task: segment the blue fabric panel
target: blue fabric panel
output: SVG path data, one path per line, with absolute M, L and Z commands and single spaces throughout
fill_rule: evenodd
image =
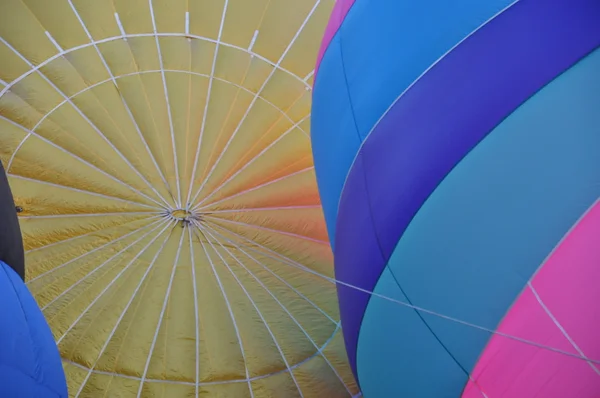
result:
M 530 0 L 515 4 L 462 43 L 419 80 L 391 109 L 364 143 L 348 176 L 339 205 L 336 228 L 335 255 L 336 277 L 344 282 L 371 290 L 411 220 L 427 198 L 458 162 L 507 116 L 545 85 L 588 54 L 600 44 L 600 7 L 596 0 L 556 0 L 551 3 L 540 0 Z M 361 321 L 368 299 L 365 294 L 348 288 L 340 288 L 338 292 L 350 365 L 355 366 L 356 341 Z
M 386 0 L 357 0 L 340 29 L 344 68 L 360 137 L 362 142 L 380 117 L 404 90 L 441 56 L 497 13 L 515 0 Z
M 330 241 L 333 243 L 335 239 L 335 223 L 339 198 L 344 182 L 346 174 L 360 144 L 348 95 L 346 82 L 342 71 L 343 67 L 339 45 L 339 37 L 335 35 L 320 66 L 319 75 L 313 94 L 311 121 L 311 142 L 318 185 Z
M 596 50 L 543 89 L 514 112 L 466 156 L 436 189 L 415 216 L 391 257 L 388 266 L 411 304 L 494 330 L 528 280 L 572 225 L 600 196 L 600 113 L 597 108 L 600 101 L 600 50 Z M 490 337 L 487 333 L 427 314 L 424 322 L 462 367 L 470 373 Z M 437 369 L 437 357 L 430 356 L 427 346 L 430 337 L 424 335 L 413 338 L 412 344 L 424 350 L 401 351 L 406 361 L 412 362 L 415 372 L 438 375 L 429 381 L 406 377 L 404 369 L 398 368 L 389 378 L 400 380 L 403 386 L 389 391 L 387 396 L 399 396 L 409 390 L 412 398 L 434 397 L 421 392 L 431 383 L 455 388 L 455 378 Z M 370 300 L 361 330 L 358 348 L 359 376 L 363 390 L 368 391 L 362 375 L 363 369 L 368 369 L 370 384 L 386 383 L 372 367 L 377 366 L 368 352 L 378 351 L 377 344 L 382 344 L 380 336 L 374 336 L 368 315 L 377 309 L 381 316 L 392 317 L 380 310 L 382 300 L 375 297 Z M 397 319 L 399 332 L 411 321 L 407 318 Z
M 314 87 L 311 123 L 312 144 L 318 183 L 330 240 L 334 244 L 338 202 L 347 175 L 360 144 L 383 113 L 406 88 L 437 59 L 492 16 L 511 2 L 511 0 L 377 0 L 356 0 L 324 55 Z
M 377 397 L 444 398 L 458 398 L 467 380 L 467 375 L 457 364 L 431 332 L 415 310 L 380 298 L 372 298 L 365 314 L 359 342 L 358 365 L 357 369 L 362 392 L 365 398 Z M 389 270 L 385 268 L 374 292 L 406 303 L 407 299 L 402 293 Z
M 21 279 L 9 266 L 0 261 L 0 330 L 0 397 L 34 397 L 39 398 L 68 396 L 66 381 L 59 353 L 51 331 L 42 313 L 33 297 Z

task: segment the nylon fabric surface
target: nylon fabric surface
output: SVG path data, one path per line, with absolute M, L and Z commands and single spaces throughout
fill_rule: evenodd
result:
M 600 10 L 593 0 L 580 0 L 575 8 L 573 1 L 558 1 L 549 5 L 542 1 L 529 1 L 516 3 L 485 25 L 458 46 L 413 85 L 389 111 L 363 144 L 348 175 L 339 205 L 336 229 L 345 233 L 335 238 L 336 278 L 372 290 L 391 254 L 422 205 L 452 169 L 499 123 L 532 95 L 600 45 L 600 31 L 597 21 Z M 351 365 L 355 360 L 355 348 L 362 314 L 371 296 L 346 287 L 339 287 L 341 309 Z M 577 29 L 572 29 L 573 21 L 577 21 Z M 398 170 L 411 171 L 398 174 Z M 448 92 L 457 94 L 448 97 Z M 506 145 L 515 145 L 515 140 Z M 363 246 L 359 252 L 354 249 Z M 534 27 L 534 33 L 528 33 Z
M 310 136 L 311 83 L 320 42 L 335 1 L 331 0 L 201 0 L 8 0 L 0 2 L 0 159 L 5 168 L 19 214 L 26 258 L 26 283 L 46 317 L 59 348 L 71 397 L 184 397 L 193 396 L 238 397 L 347 397 L 359 394 L 346 357 L 340 326 L 335 284 L 313 273 L 333 277 L 332 256 L 314 175 Z
M 600 3 L 595 0 L 525 0 L 480 2 L 470 1 L 356 0 L 345 15 L 342 6 L 330 21 L 330 27 L 339 27 L 333 37 L 326 34 L 315 87 L 311 135 L 319 187 L 334 253 L 342 325 L 350 364 L 365 397 L 493 397 L 572 396 L 593 398 L 598 394 L 598 346 L 593 334 L 599 319 L 594 316 L 597 252 L 591 246 L 598 222 L 583 219 L 599 197 L 598 64 Z
M 509 4 L 511 0 L 492 0 L 488 1 L 468 0 L 449 1 L 441 0 L 401 1 L 382 1 L 358 0 L 353 3 L 338 1 L 341 14 L 332 15 L 332 27 L 338 24 L 337 18 L 344 17 L 332 38 L 325 36 L 323 54 L 316 77 L 312 124 L 313 151 L 318 172 L 317 177 L 332 246 L 335 246 L 335 224 L 338 217 L 338 207 L 346 179 L 360 146 L 382 115 L 403 91 L 410 87 L 423 71 L 480 25 Z
M 387 281 L 378 280 L 376 291 L 398 284 L 411 304 L 494 330 L 505 317 L 511 317 L 511 308 L 546 257 L 581 216 L 600 196 L 598 160 L 600 153 L 600 136 L 596 133 L 600 119 L 591 104 L 598 104 L 600 81 L 595 72 L 600 64 L 600 50 L 596 50 L 546 86 L 502 122 L 453 169 L 420 208 L 395 249 L 386 267 Z M 387 310 L 387 317 L 379 316 L 391 304 L 371 299 L 363 321 L 357 350 L 362 368 L 360 382 L 366 396 L 375 391 L 392 391 L 410 395 L 429 387 L 429 379 L 437 374 L 437 394 L 421 392 L 422 396 L 459 396 L 492 336 L 486 332 L 426 314 L 418 322 L 415 312 L 406 308 Z M 543 392 L 543 396 L 560 396 L 545 390 L 545 381 L 553 378 L 567 380 L 572 362 L 559 354 L 510 340 L 509 346 L 550 358 L 555 367 L 536 366 L 526 389 L 516 382 L 509 388 L 508 380 L 503 384 L 513 397 L 524 398 Z M 486 374 L 476 385 L 490 396 L 501 395 L 493 380 L 506 377 L 508 370 L 526 369 L 530 361 L 517 355 L 505 360 L 503 371 L 487 374 L 478 368 L 477 376 Z M 555 347 L 563 347 L 562 340 L 531 332 L 553 322 L 538 316 L 536 321 L 511 327 L 510 334 Z M 429 354 L 404 348 L 403 361 L 397 360 L 402 348 L 395 333 L 382 337 L 380 330 L 388 330 L 403 319 L 407 332 L 428 326 L 432 332 L 412 335 L 411 343 Z M 367 367 L 376 357 L 388 364 L 392 374 L 405 367 L 412 372 L 402 384 L 392 384 L 393 375 L 376 374 Z M 594 329 L 590 324 L 596 318 L 591 314 L 569 328 L 570 334 Z M 562 302 L 566 311 L 574 311 L 567 304 L 571 295 L 561 296 L 567 288 L 561 284 L 553 289 L 562 291 L 560 295 L 545 295 L 546 299 Z M 578 397 L 592 398 L 596 395 L 598 383 L 583 387 Z M 469 373 L 462 372 L 462 382 L 458 383 L 456 372 L 460 366 Z M 592 348 L 586 352 L 592 358 L 598 358 L 598 349 Z M 447 371 L 440 371 L 438 366 L 445 361 Z M 581 104 L 576 112 L 570 107 L 574 104 Z M 589 337 L 577 339 L 578 343 L 589 341 Z M 526 375 L 512 373 L 515 380 Z M 555 385 L 556 392 L 566 390 Z M 582 307 L 580 313 L 592 311 Z M 586 274 L 593 281 L 594 273 Z M 396 344 L 396 350 L 388 349 Z
M 6 264 L 10 264 L 10 267 L 22 278 L 24 278 L 24 254 L 23 243 L 20 238 L 21 234 L 19 223 L 16 214 L 16 208 L 8 180 L 3 167 L 2 162 L 0 162 L 0 256 L 0 260 Z
M 529 283 L 499 328 L 503 332 L 549 342 L 555 347 L 589 358 L 598 358 L 600 347 L 594 328 L 584 327 L 589 319 L 598 319 L 600 315 L 598 306 L 587 306 L 588 303 L 597 302 L 599 291 L 595 287 L 600 271 L 597 265 L 600 258 L 600 248 L 597 244 L 600 224 L 600 206 L 598 201 L 565 237 L 557 249 Z M 493 337 L 473 373 L 473 378 L 490 395 L 502 394 L 519 397 L 525 397 L 538 395 L 553 398 L 569 396 L 594 397 L 600 389 L 600 370 L 597 363 L 575 358 L 566 358 L 553 352 L 541 351 Z M 479 388 L 471 381 L 463 393 L 462 398 L 474 398 L 480 396 Z M 567 292 L 563 297 L 558 297 L 552 293 L 557 289 Z M 531 377 L 540 373 L 545 377 Z M 519 365 L 514 367 L 516 357 Z M 571 311 L 577 307 L 580 311 Z M 506 366 L 507 362 L 514 366 Z

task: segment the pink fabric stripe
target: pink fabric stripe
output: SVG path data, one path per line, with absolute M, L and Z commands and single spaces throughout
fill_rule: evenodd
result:
M 600 204 L 598 201 L 568 235 L 535 276 L 531 284 L 518 299 L 499 327 L 499 331 L 579 355 L 583 353 L 586 358 L 600 360 L 600 229 Z M 528 345 L 495 335 L 490 340 L 472 375 L 474 381 L 468 382 L 462 398 L 536 398 L 600 398 L 600 365 Z
M 331 41 L 338 30 L 354 2 L 356 0 L 337 0 L 332 12 L 322 40 L 317 59 L 315 70 L 315 80 L 322 59 Z

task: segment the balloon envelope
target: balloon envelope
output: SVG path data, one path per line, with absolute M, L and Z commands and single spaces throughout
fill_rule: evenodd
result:
M 365 397 L 550 397 L 596 397 L 600 392 L 600 342 L 595 335 L 600 317 L 598 302 L 598 244 L 600 177 L 600 82 L 600 8 L 597 1 L 422 1 L 349 1 L 338 1 L 322 47 L 313 96 L 312 138 L 317 178 L 334 253 L 336 278 L 346 284 L 338 286 L 342 324 L 351 365 Z
M 358 392 L 346 359 L 340 328 L 335 285 L 324 277 L 333 277 L 332 258 L 315 180 L 310 145 L 310 113 L 312 77 L 319 44 L 334 0 L 303 1 L 285 0 L 151 1 L 9 0 L 0 3 L 0 152 L 18 207 L 26 254 L 26 281 L 49 324 L 59 348 L 71 395 L 87 396 L 224 396 L 349 397 Z

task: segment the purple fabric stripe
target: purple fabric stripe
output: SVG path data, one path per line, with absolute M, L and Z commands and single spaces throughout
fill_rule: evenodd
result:
M 373 289 L 394 248 L 416 212 L 441 181 L 462 158 L 501 121 L 537 91 L 600 44 L 600 3 L 596 0 L 521 0 L 461 44 L 426 74 L 395 104 L 364 143 L 350 172 L 340 201 L 335 246 L 336 279 L 369 290 Z M 340 302 L 343 328 L 350 363 L 356 375 L 356 350 L 361 321 L 369 299 L 368 295 L 340 285 L 338 292 Z

